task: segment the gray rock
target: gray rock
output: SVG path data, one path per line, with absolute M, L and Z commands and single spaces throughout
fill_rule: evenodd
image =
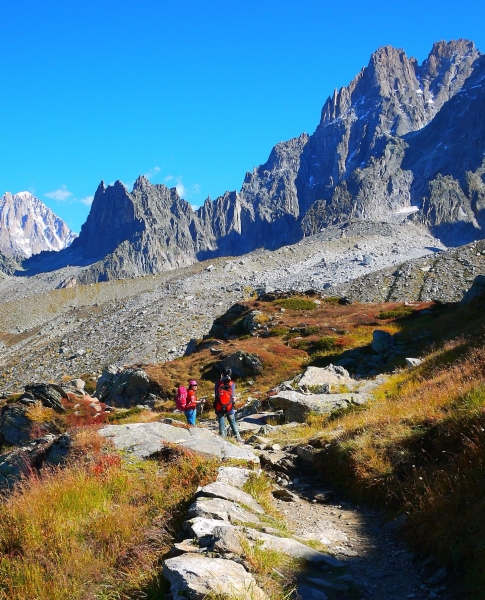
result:
M 223 525 L 212 528 L 212 538 L 210 548 L 213 551 L 222 554 L 229 554 L 242 555 L 244 554 L 243 547 L 241 540 L 246 539 L 241 531 Z M 251 544 L 248 540 L 246 543 Z
M 406 358 L 405 361 L 406 361 L 406 365 L 410 367 L 416 367 L 420 365 L 423 361 L 422 359 L 414 358 Z
M 216 368 L 222 372 L 226 367 L 230 367 L 234 376 L 239 377 L 247 377 L 261 374 L 263 371 L 263 366 L 260 357 L 255 354 L 252 354 L 241 351 L 237 351 L 215 364 Z
M 323 588 L 337 591 L 341 591 L 345 592 L 349 590 L 349 586 L 345 584 L 334 583 L 320 578 L 310 577 L 306 580 L 313 584 Z
M 256 514 L 264 514 L 263 508 L 255 501 L 253 497 L 239 489 L 221 481 L 217 481 L 201 488 L 198 494 L 208 497 L 219 498 L 241 504 L 247 507 Z
M 211 537 L 215 528 L 220 526 L 222 521 L 219 519 L 214 519 L 203 517 L 194 517 L 183 522 L 182 526 L 184 530 L 191 539 L 196 539 L 200 546 L 208 546 L 212 538 Z M 227 526 L 229 526 L 228 522 Z
M 406 514 L 401 514 L 403 515 L 400 515 L 394 519 L 385 523 L 382 527 L 385 531 L 397 531 L 403 528 L 406 523 L 407 519 Z
M 62 398 L 67 399 L 67 394 L 61 387 L 53 384 L 41 383 L 33 383 L 25 386 L 25 392 L 24 396 L 40 401 L 44 407 L 50 408 L 60 413 L 66 412 L 62 402 Z M 22 397 L 18 400 L 21 401 Z
M 35 438 L 41 438 L 46 434 L 55 431 L 55 427 L 53 423 L 45 422 L 40 423 L 30 418 L 29 413 L 31 406 L 18 403 L 8 404 L 3 406 L 0 413 L 0 445 L 6 445 L 21 446 Z
M 147 458 L 160 452 L 165 442 L 175 443 L 197 452 L 222 459 L 240 459 L 259 464 L 259 459 L 249 448 L 236 445 L 226 441 L 219 436 L 206 429 L 195 427 L 187 429 L 157 422 L 152 423 L 137 423 L 126 425 L 110 425 L 99 430 L 99 434 L 112 440 L 116 447 L 142 458 Z
M 317 394 L 329 393 L 334 391 L 338 391 L 339 386 L 345 386 L 352 390 L 358 386 L 358 382 L 351 378 L 348 372 L 341 366 L 335 366 L 331 364 L 327 367 L 323 368 L 315 367 L 308 367 L 296 384 L 295 384 L 299 390 L 308 391 Z
M 143 370 L 131 368 L 120 370 L 112 365 L 104 369 L 102 374 L 97 383 L 96 390 L 94 394 L 99 400 L 109 405 L 125 408 L 138 405 L 143 404 L 149 394 L 150 386 L 150 382 L 148 376 Z
M 282 500 L 286 502 L 299 502 L 299 500 L 298 496 L 289 490 L 285 489 L 277 489 L 272 491 L 272 493 L 275 498 Z
M 163 575 L 170 583 L 170 591 L 173 597 L 177 598 L 182 596 L 197 600 L 202 600 L 210 594 L 228 595 L 243 600 L 266 600 L 267 596 L 257 585 L 252 575 L 247 572 L 242 565 L 230 560 L 215 558 L 209 558 L 190 553 L 182 556 L 165 560 L 163 564 Z
M 80 390 L 84 390 L 86 383 L 85 381 L 79 378 L 78 378 L 70 381 L 69 383 L 71 386 Z
M 249 469 L 245 469 L 241 467 L 227 467 L 223 466 L 219 467 L 217 481 L 229 484 L 240 489 L 242 489 L 244 485 L 248 480 L 250 478 L 251 474 L 255 475 L 262 472 L 260 471 L 250 471 Z
M 260 542 L 263 548 L 275 550 L 296 558 L 302 558 L 313 564 L 319 564 L 323 563 L 333 567 L 341 567 L 345 566 L 342 562 L 330 555 L 313 549 L 291 538 L 281 538 L 251 529 L 245 527 L 245 533 L 248 538 Z
M 373 339 L 371 345 L 372 350 L 378 354 L 385 354 L 391 351 L 394 347 L 394 341 L 392 336 L 389 332 L 375 329 L 373 333 Z
M 26 477 L 39 473 L 44 465 L 58 465 L 63 463 L 68 456 L 72 444 L 72 440 L 69 435 L 65 434 L 58 437 L 50 434 L 31 442 L 25 446 L 4 452 L 0 454 L 0 488 L 13 488 L 20 479 Z
M 310 445 L 302 445 L 296 447 L 296 451 L 298 456 L 305 462 L 310 464 L 314 464 L 315 460 L 319 453 L 315 448 Z
M 462 306 L 468 303 L 475 298 L 481 295 L 485 292 L 485 275 L 478 275 L 474 280 L 472 285 L 463 295 L 461 302 Z
M 296 421 L 299 422 L 304 422 L 311 413 L 329 414 L 335 410 L 347 407 L 352 404 L 360 404 L 366 402 L 369 396 L 366 394 L 360 394 L 352 392 L 336 394 L 314 394 L 306 395 L 298 392 L 282 391 L 269 399 L 271 403 L 274 407 L 283 409 L 286 422 Z
M 434 586 L 439 585 L 445 582 L 448 576 L 448 573 L 446 568 L 442 568 L 438 570 L 428 579 L 428 584 Z
M 208 498 L 200 497 L 189 507 L 188 514 L 188 518 L 202 517 L 210 519 L 218 519 L 234 523 L 239 522 L 258 523 L 261 521 L 254 514 L 244 509 L 237 503 L 219 498 Z

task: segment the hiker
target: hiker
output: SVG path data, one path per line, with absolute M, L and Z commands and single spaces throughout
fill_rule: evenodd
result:
M 242 442 L 235 418 L 235 383 L 231 380 L 232 372 L 230 368 L 226 367 L 222 373 L 220 379 L 216 381 L 214 393 L 215 397 L 214 404 L 214 408 L 218 422 L 219 428 L 219 432 L 222 437 L 226 437 L 226 427 L 225 416 L 238 442 Z
M 181 407 L 180 408 L 184 412 L 188 425 L 194 426 L 196 425 L 197 407 L 204 401 L 197 399 L 196 391 L 198 386 L 197 381 L 193 380 L 189 380 L 189 386 L 186 392 L 185 404 L 182 407 L 183 401 L 180 405 L 177 399 L 177 408 Z M 180 390 L 183 390 L 183 388 L 179 388 L 178 394 L 180 394 Z

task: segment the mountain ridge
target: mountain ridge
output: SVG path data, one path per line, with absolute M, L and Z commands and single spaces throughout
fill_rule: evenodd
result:
M 485 100 L 485 58 L 469 40 L 435 43 L 426 60 L 420 65 L 401 50 L 386 45 L 373 53 L 368 63 L 353 80 L 326 100 L 315 131 L 275 145 L 265 163 L 246 173 L 240 190 L 227 192 L 214 200 L 207 199 L 195 212 L 175 189 L 152 183 L 140 175 L 130 193 L 119 180 L 107 188 L 102 182 L 96 192 L 89 215 L 75 243 L 54 258 L 51 253 L 44 253 L 24 262 L 25 275 L 68 265 L 82 265 L 84 269 L 78 280 L 84 283 L 156 273 L 224 255 L 239 255 L 261 248 L 273 249 L 296 242 L 329 226 L 357 219 L 393 222 L 410 218 L 422 224 L 445 245 L 456 246 L 483 237 L 484 168 L 478 159 L 485 156 L 484 110 Z M 451 165 L 454 156 L 461 157 L 455 166 Z

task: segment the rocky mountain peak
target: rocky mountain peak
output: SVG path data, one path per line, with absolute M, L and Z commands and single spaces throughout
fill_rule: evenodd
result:
M 6 192 L 0 199 L 0 252 L 10 257 L 26 258 L 46 250 L 58 251 L 69 246 L 77 236 L 71 231 L 64 221 L 57 216 L 44 204 L 29 192 L 24 191 L 16 194 Z

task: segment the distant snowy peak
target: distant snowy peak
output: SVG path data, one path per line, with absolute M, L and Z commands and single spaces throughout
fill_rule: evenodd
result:
M 57 216 L 44 204 L 37 198 L 30 193 L 25 191 L 14 194 L 7 192 L 0 198 L 0 252 L 8 256 L 24 258 L 45 250 L 52 250 L 57 251 L 69 246 L 77 235 L 71 231 L 64 221 Z

